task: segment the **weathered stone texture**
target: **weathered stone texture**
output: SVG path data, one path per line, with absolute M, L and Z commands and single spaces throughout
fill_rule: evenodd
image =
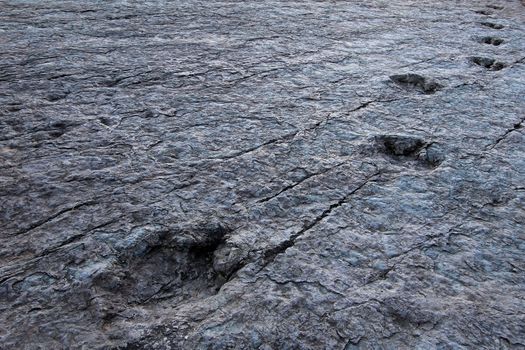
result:
M 149 349 L 525 349 L 525 8 L 520 0 L 494 1 L 462 0 L 270 1 L 0 1 L 0 349 L 122 348 Z

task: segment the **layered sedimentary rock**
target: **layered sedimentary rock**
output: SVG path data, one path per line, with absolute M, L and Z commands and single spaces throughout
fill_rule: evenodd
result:
M 525 347 L 525 132 L 525 8 L 520 1 L 232 1 L 0 1 L 0 349 L 116 348 L 153 349 L 506 349 Z

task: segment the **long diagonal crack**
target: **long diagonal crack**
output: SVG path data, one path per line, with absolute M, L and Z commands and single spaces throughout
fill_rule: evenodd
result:
M 494 143 L 486 147 L 486 149 L 491 150 L 495 148 L 498 145 L 504 140 L 506 139 L 509 134 L 523 127 L 523 123 L 525 123 L 525 117 L 523 117 L 520 121 L 514 124 L 512 128 L 507 129 L 505 133 L 500 136 Z
M 323 169 L 323 170 L 316 173 L 313 173 L 309 174 L 300 180 L 284 187 L 280 190 L 274 194 L 267 197 L 261 199 L 256 202 L 260 203 L 263 203 L 271 200 L 277 197 L 283 193 L 287 191 L 296 187 L 306 181 L 310 179 L 324 174 L 344 164 L 346 162 L 341 162 L 332 167 Z
M 256 146 L 243 150 L 235 152 L 231 154 L 220 157 L 213 158 L 211 159 L 216 159 L 225 160 L 234 158 L 248 154 L 253 152 L 268 145 L 276 143 L 283 142 L 292 138 L 299 132 L 295 131 L 277 138 L 273 138 Z
M 53 220 L 62 215 L 67 213 L 87 206 L 95 205 L 98 203 L 92 200 L 86 202 L 77 204 L 71 207 L 63 209 L 56 213 L 46 218 L 37 221 L 33 223 L 28 227 L 11 235 L 16 236 L 24 234 L 29 232 Z
M 258 270 L 260 271 L 266 267 L 275 260 L 277 256 L 284 253 L 289 248 L 295 245 L 296 242 L 300 237 L 313 228 L 331 214 L 336 209 L 343 205 L 356 193 L 375 178 L 380 175 L 380 172 L 376 172 L 366 178 L 366 180 L 339 200 L 332 204 L 313 220 L 305 225 L 302 229 L 293 234 L 287 239 L 276 246 L 265 251 L 263 255 L 263 262 L 262 267 Z

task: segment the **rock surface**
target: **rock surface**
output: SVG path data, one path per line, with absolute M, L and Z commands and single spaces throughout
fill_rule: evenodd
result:
M 525 349 L 525 8 L 521 1 L 425 0 L 301 1 L 4 1 L 0 1 L 0 348 L 5 349 L 474 349 Z

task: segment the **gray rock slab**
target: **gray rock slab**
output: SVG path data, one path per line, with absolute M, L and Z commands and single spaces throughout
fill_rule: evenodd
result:
M 0 1 L 0 349 L 525 349 L 525 7 L 521 1 L 458 0 L 280 1 Z

